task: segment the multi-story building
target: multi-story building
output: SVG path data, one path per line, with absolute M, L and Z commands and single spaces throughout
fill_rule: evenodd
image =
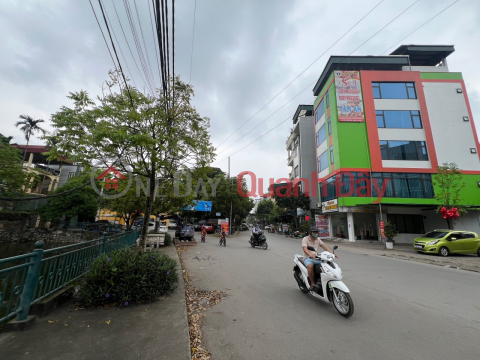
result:
M 287 165 L 291 167 L 289 178 L 293 184 L 294 179 L 312 179 L 312 172 L 316 173 L 315 140 L 312 135 L 314 128 L 313 105 L 299 105 L 293 117 L 293 128 L 286 142 L 286 146 L 288 154 Z M 317 209 L 318 199 L 314 196 L 310 196 L 310 210 L 305 211 L 309 216 L 312 210 Z M 313 184 L 307 184 L 302 181 L 299 185 L 300 191 L 311 193 L 311 188 Z
M 472 210 L 456 221 L 456 228 L 480 232 L 480 213 L 473 208 L 480 206 L 480 148 L 464 81 L 461 73 L 449 71 L 446 59 L 454 50 L 454 46 L 432 46 L 403 45 L 387 56 L 331 56 L 313 90 L 316 99 L 314 104 L 315 139 L 318 179 L 318 201 L 322 206 L 322 213 L 329 216 L 329 236 L 345 237 L 352 241 L 360 239 L 380 240 L 380 221 L 391 221 L 401 234 L 394 239 L 398 242 L 412 242 L 415 237 L 430 230 L 447 228 L 447 223 L 436 210 L 439 204 L 434 198 L 439 189 L 435 182 L 437 167 L 445 163 L 456 163 L 463 174 L 465 185 L 460 194 L 461 204 Z

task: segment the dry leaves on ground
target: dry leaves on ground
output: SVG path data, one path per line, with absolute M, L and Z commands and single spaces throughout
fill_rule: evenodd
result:
M 182 253 L 186 251 L 187 247 L 177 247 L 183 271 L 183 276 L 185 283 L 185 287 L 189 328 L 191 350 L 192 360 L 207 360 L 212 359 L 212 357 L 202 340 L 201 320 L 205 315 L 206 308 L 217 304 L 226 294 L 221 291 L 206 291 L 196 289 L 190 282 L 189 270 L 185 268 L 182 257 Z

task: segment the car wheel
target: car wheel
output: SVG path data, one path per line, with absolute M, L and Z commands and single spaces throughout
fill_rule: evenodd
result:
M 444 257 L 447 257 L 450 253 L 449 249 L 446 247 L 441 247 L 439 250 L 439 254 Z

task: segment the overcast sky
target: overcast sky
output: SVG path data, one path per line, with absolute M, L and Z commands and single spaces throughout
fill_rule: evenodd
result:
M 175 67 L 184 82 L 191 82 L 195 89 L 194 104 L 200 114 L 211 119 L 211 142 L 217 146 L 268 102 L 381 0 L 306 0 L 302 1 L 272 0 L 197 0 L 193 61 L 191 69 L 192 34 L 195 0 L 176 1 L 176 18 Z M 70 91 L 86 90 L 92 95 L 98 94 L 102 83 L 113 65 L 88 0 L 0 0 L 0 133 L 14 137 L 14 142 L 25 143 L 23 135 L 14 125 L 21 113 L 46 120 L 63 105 L 71 105 L 66 97 Z M 299 104 L 314 101 L 311 83 L 318 79 L 330 55 L 348 55 L 415 1 L 384 0 L 375 10 L 242 128 L 219 147 L 216 165 L 227 171 L 227 156 L 237 151 L 286 119 L 290 119 L 231 158 L 231 174 L 248 170 L 265 179 L 288 177 L 286 142 L 292 123 L 291 117 Z M 454 44 L 456 51 L 448 58 L 449 70 L 463 73 L 477 129 L 480 129 L 480 73 L 477 68 L 480 57 L 480 0 L 459 0 L 456 4 L 404 40 L 402 44 Z M 455 0 L 420 0 L 401 16 L 358 49 L 352 55 L 378 55 L 396 48 L 400 40 Z M 134 80 L 138 87 L 144 88 L 143 76 L 137 70 L 122 34 L 111 0 L 102 0 L 126 61 L 121 57 L 125 73 Z M 151 63 L 154 68 L 155 53 L 148 8 L 152 0 L 136 0 Z M 114 0 L 133 52 L 137 55 L 122 0 Z M 100 17 L 98 0 L 91 0 Z M 38 138 L 33 138 L 31 144 L 42 144 Z M 284 105 L 307 87 L 305 91 L 288 104 Z M 157 87 L 159 83 L 158 72 L 154 71 Z M 260 125 L 269 116 L 283 106 L 280 110 Z M 129 4 L 134 12 L 133 0 Z

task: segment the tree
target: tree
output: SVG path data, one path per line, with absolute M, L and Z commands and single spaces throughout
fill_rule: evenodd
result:
M 24 195 L 23 186 L 27 187 L 32 185 L 29 181 L 31 177 L 23 169 L 21 152 L 6 142 L 0 142 L 0 196 L 5 197 L 16 197 Z
M 190 103 L 193 96 L 193 88 L 176 77 L 170 79 L 166 97 L 161 90 L 155 97 L 141 92 L 133 87 L 129 87 L 133 103 L 133 108 L 126 89 L 118 89 L 118 80 L 117 73 L 110 71 L 110 80 L 106 82 L 103 93 L 96 102 L 84 91 L 70 93 L 68 97 L 74 104 L 73 108 L 64 106 L 52 116 L 52 122 L 61 141 L 49 152 L 53 157 L 58 153 L 65 155 L 73 161 L 90 166 L 98 159 L 114 160 L 121 158 L 121 162 L 114 163 L 123 171 L 129 171 L 146 181 L 147 199 L 143 213 L 147 220 L 150 216 L 155 198 L 156 181 L 164 182 L 175 178 L 176 172 L 193 166 L 202 167 L 211 162 L 214 156 L 214 148 L 210 143 L 208 118 L 201 117 Z M 148 226 L 148 221 L 143 225 L 140 247 L 143 248 Z
M 38 131 L 45 133 L 45 131 L 42 127 L 37 124 L 41 123 L 45 121 L 40 119 L 36 120 L 31 117 L 27 115 L 20 115 L 19 117 L 23 121 L 17 121 L 15 125 L 16 127 L 20 127 L 20 129 L 24 134 L 27 141 L 23 157 L 23 163 L 25 160 L 26 154 L 27 154 L 30 137 Z
M 256 214 L 261 215 L 270 215 L 274 207 L 274 203 L 272 200 L 268 199 L 264 199 L 259 202 L 256 210 Z
M 275 200 L 277 205 L 281 208 L 294 212 L 294 223 L 296 228 L 298 228 L 297 209 L 299 208 L 307 211 L 310 207 L 310 198 L 306 196 L 299 188 L 298 191 L 298 196 L 293 192 L 289 195 L 287 191 L 287 187 L 279 187 L 274 195 Z M 279 196 L 278 192 L 284 196 Z
M 460 172 L 456 163 L 444 163 L 437 168 L 437 173 L 434 177 L 434 183 L 436 187 L 435 192 L 435 199 L 440 203 L 436 212 L 440 212 L 444 206 L 446 209 L 457 208 L 459 214 L 466 213 L 466 208 L 459 204 L 462 200 L 460 196 L 461 190 L 467 185 L 463 181 L 463 174 Z M 448 229 L 453 230 L 454 226 L 453 218 L 446 218 Z
M 49 198 L 47 202 L 39 207 L 37 211 L 42 220 L 57 223 L 63 218 L 67 221 L 76 216 L 93 217 L 96 215 L 99 208 L 101 199 L 100 197 L 91 186 L 86 186 L 62 196 Z M 76 188 L 90 181 L 90 172 L 84 172 L 71 178 L 53 193 L 56 194 Z

